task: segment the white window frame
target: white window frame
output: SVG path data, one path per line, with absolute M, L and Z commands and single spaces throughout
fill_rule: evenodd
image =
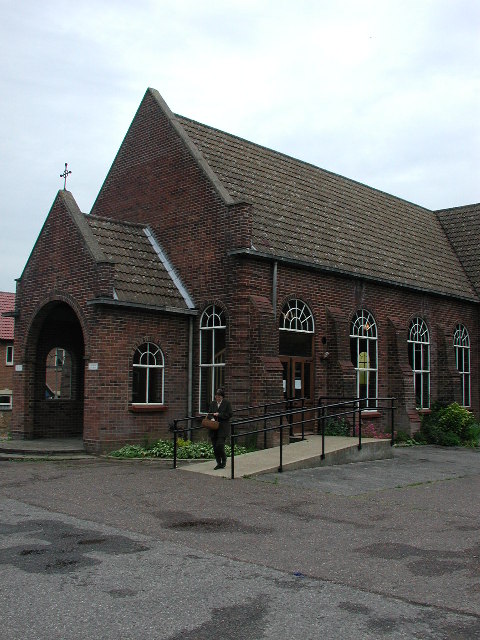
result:
M 280 318 L 279 331 L 287 331 L 307 333 L 314 333 L 314 320 L 312 312 L 306 303 L 299 299 L 290 299 L 284 306 Z
M 459 323 L 456 326 L 453 338 L 453 343 L 455 354 L 456 367 L 460 375 L 461 380 L 462 400 L 462 404 L 465 408 L 471 406 L 471 371 L 470 360 L 471 356 L 470 345 L 470 340 L 468 331 L 464 325 Z
M 363 410 L 377 411 L 378 407 L 378 344 L 377 327 L 376 322 L 372 314 L 367 309 L 360 309 L 355 314 L 352 319 L 350 327 L 350 343 L 354 342 L 356 353 L 355 363 L 352 361 L 356 374 L 356 394 L 358 399 L 360 396 L 361 376 L 365 376 L 366 380 L 367 397 L 361 399 L 364 401 L 361 405 Z M 375 376 L 375 385 L 374 396 L 369 396 L 368 393 L 372 376 Z M 362 367 L 360 353 L 367 353 L 367 360 Z M 366 352 L 360 349 L 363 341 L 366 341 Z M 371 365 L 373 360 L 374 366 Z
M 0 398 L 5 397 L 5 398 L 9 398 L 9 402 L 8 403 L 2 402 L 0 402 L 0 410 L 11 410 L 12 408 L 12 394 L 11 392 L 5 393 L 1 393 L 0 391 Z
M 165 380 L 165 362 L 164 355 L 160 347 L 155 343 L 148 341 L 138 346 L 134 353 L 132 366 L 133 370 L 138 369 L 144 370 L 146 375 L 145 392 L 145 401 L 141 402 L 137 400 L 133 402 L 133 390 L 134 380 L 132 380 L 132 406 L 164 406 L 165 400 L 164 390 Z M 153 370 L 161 372 L 161 397 L 160 401 L 152 402 L 148 401 L 149 396 L 150 378 L 150 374 Z M 137 364 L 135 361 L 137 354 L 139 355 L 139 361 Z M 152 356 L 154 362 L 151 364 L 149 356 Z M 142 347 L 147 347 L 142 351 Z
M 205 380 L 204 376 L 209 376 L 210 380 L 206 379 L 211 391 L 211 397 L 207 399 L 208 403 L 212 401 L 214 397 L 215 391 L 218 386 L 223 386 L 225 362 L 225 348 L 221 355 L 221 359 L 215 357 L 216 351 L 215 346 L 219 331 L 225 331 L 224 340 L 226 344 L 226 316 L 225 312 L 220 306 L 213 304 L 206 308 L 202 314 L 200 321 L 199 352 L 199 413 L 203 414 L 206 413 L 205 409 L 202 405 L 202 385 Z M 202 358 L 203 350 L 203 342 L 207 331 L 212 333 L 212 344 L 211 351 L 213 358 L 213 362 L 204 362 Z M 218 382 L 220 379 L 222 383 Z
M 422 410 L 429 409 L 431 401 L 430 394 L 431 377 L 430 364 L 430 342 L 428 326 L 422 318 L 416 317 L 411 321 L 407 343 L 411 345 L 412 353 L 412 360 L 410 363 L 412 367 L 415 398 L 417 404 L 417 377 L 419 378 L 421 386 L 419 392 L 420 403 L 416 408 Z M 425 394 L 425 376 L 427 381 L 428 402 L 424 404 Z M 417 347 L 421 353 L 417 355 Z
M 14 345 L 12 344 L 7 344 L 6 347 L 6 366 L 13 366 L 14 358 Z

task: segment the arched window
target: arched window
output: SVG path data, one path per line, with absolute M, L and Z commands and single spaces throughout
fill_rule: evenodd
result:
M 224 382 L 226 339 L 226 319 L 224 311 L 216 305 L 212 305 L 203 312 L 200 322 L 200 370 L 199 393 L 199 410 L 203 413 L 207 413 L 210 402 L 213 400 L 214 394 L 216 389 L 224 386 Z
M 294 299 L 287 302 L 282 309 L 279 328 L 280 332 L 280 354 L 284 355 L 312 357 L 312 337 L 314 333 L 314 321 L 312 313 L 308 306 L 302 300 Z
M 279 344 L 280 359 L 283 367 L 283 392 L 286 399 L 312 398 L 313 388 L 313 377 L 312 373 L 313 363 L 313 351 L 314 321 L 312 313 L 307 304 L 298 299 L 291 299 L 284 305 L 280 317 L 279 329 L 280 333 Z
M 287 302 L 283 307 L 280 320 L 280 330 L 294 331 L 299 332 L 314 333 L 314 323 L 312 313 L 306 303 L 298 299 L 294 299 Z
M 133 364 L 132 401 L 133 404 L 164 404 L 164 357 L 160 347 L 155 344 L 150 342 L 146 342 L 139 346 L 134 353 Z
M 410 324 L 408 340 L 408 352 L 409 362 L 414 374 L 414 388 L 417 408 L 422 409 L 430 408 L 430 344 L 428 327 L 424 321 L 420 318 L 414 318 Z
M 464 407 L 469 407 L 471 403 L 470 392 L 470 341 L 468 332 L 465 326 L 461 324 L 457 324 L 454 334 L 453 342 L 455 353 L 456 366 L 461 378 L 462 394 L 462 403 Z
M 360 406 L 366 409 L 377 409 L 378 385 L 377 329 L 375 320 L 371 314 L 366 310 L 362 309 L 357 312 L 352 320 L 350 330 L 350 340 L 351 360 L 356 372 L 356 391 L 357 397 L 361 399 Z
M 68 350 L 61 347 L 54 347 L 47 355 L 45 371 L 45 398 L 48 400 L 68 400 L 72 398 L 72 357 Z

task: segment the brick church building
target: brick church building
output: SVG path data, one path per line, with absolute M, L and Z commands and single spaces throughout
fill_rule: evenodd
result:
M 147 90 L 89 215 L 80 211 L 70 191 L 59 191 L 16 287 L 13 435 L 22 438 L 82 436 L 88 451 L 106 451 L 123 444 L 168 435 L 168 424 L 175 418 L 204 413 L 215 388 L 222 384 L 235 407 L 302 396 L 314 405 L 321 396 L 361 397 L 369 419 L 380 427 L 388 421 L 377 399 L 394 396 L 397 402 L 396 427 L 409 431 L 418 429 L 420 417 L 437 400 L 457 402 L 479 413 L 479 320 L 480 264 L 478 250 L 480 204 L 435 212 L 173 113 L 156 90 Z

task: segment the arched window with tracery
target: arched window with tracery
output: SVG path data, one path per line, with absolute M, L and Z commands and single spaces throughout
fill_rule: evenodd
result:
M 453 341 L 455 356 L 456 366 L 461 378 L 462 396 L 462 402 L 463 406 L 467 407 L 471 406 L 470 385 L 470 340 L 468 331 L 463 324 L 457 324 L 454 334 Z
M 420 409 L 426 409 L 430 407 L 430 343 L 428 327 L 423 319 L 417 317 L 411 320 L 408 337 L 408 352 L 409 362 L 414 374 L 414 387 L 416 402 L 416 407 Z
M 361 399 L 360 406 L 365 409 L 373 410 L 377 408 L 378 386 L 378 351 L 377 328 L 375 320 L 371 313 L 364 309 L 357 311 L 352 320 L 350 328 L 350 342 L 351 360 L 356 372 L 356 391 L 357 397 Z
M 283 367 L 283 390 L 285 399 L 304 398 L 311 399 L 313 391 L 313 377 L 312 373 L 313 359 L 313 340 L 315 328 L 313 314 L 306 303 L 298 299 L 291 299 L 284 306 L 280 315 L 279 332 L 279 345 L 280 357 Z
M 151 342 L 145 342 L 137 348 L 134 354 L 133 361 L 132 400 L 132 404 L 144 404 L 148 405 L 159 404 L 164 404 L 164 356 L 159 346 Z
M 225 312 L 217 305 L 211 305 L 203 312 L 200 322 L 200 364 L 199 397 L 199 409 L 201 413 L 206 413 L 213 398 L 216 389 L 224 386 L 225 379 L 226 345 L 226 319 Z

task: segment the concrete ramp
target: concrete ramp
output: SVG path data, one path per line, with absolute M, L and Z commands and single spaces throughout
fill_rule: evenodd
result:
M 331 436 L 325 437 L 325 459 L 321 460 L 321 436 L 309 435 L 305 440 L 283 446 L 283 471 L 326 466 L 381 459 L 392 458 L 393 454 L 390 440 L 372 439 L 368 438 L 362 439 L 362 448 L 358 450 L 358 439 L 350 437 L 341 437 Z M 251 476 L 278 471 L 280 459 L 279 446 L 235 457 L 235 478 Z M 231 460 L 228 458 L 226 469 L 214 470 L 216 465 L 215 461 L 193 462 L 177 467 L 182 471 L 207 474 L 222 477 L 231 477 Z

